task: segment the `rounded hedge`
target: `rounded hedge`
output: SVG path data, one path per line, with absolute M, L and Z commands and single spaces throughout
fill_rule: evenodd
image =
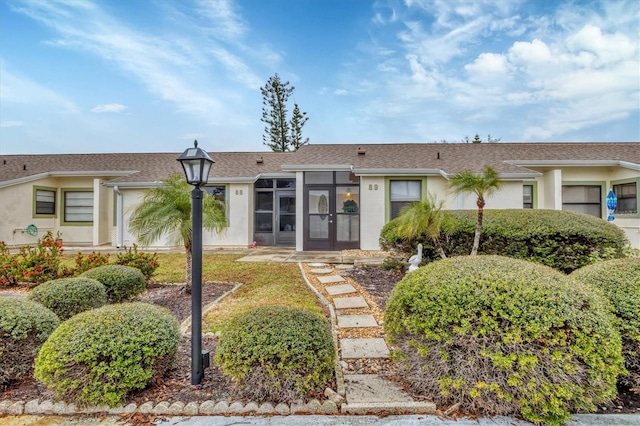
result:
M 595 258 L 606 256 L 621 257 L 628 242 L 624 233 L 619 227 L 594 216 L 568 211 L 520 209 L 521 210 L 484 210 L 483 228 L 479 250 L 479 254 L 499 255 L 532 261 L 546 265 L 563 272 L 569 273 L 593 262 Z M 477 212 L 473 210 L 444 210 L 447 226 L 439 240 L 448 256 L 469 255 L 472 247 L 477 219 Z M 418 242 L 423 243 L 423 259 L 432 261 L 440 259 L 431 239 L 425 236 L 418 236 L 411 241 L 399 237 L 396 232 L 398 221 L 392 220 L 382 228 L 379 243 L 384 250 L 393 250 L 405 253 L 415 253 Z
M 616 394 L 616 377 L 624 371 L 619 334 L 614 326 L 609 304 L 603 295 L 551 268 L 520 260 L 496 256 L 464 256 L 433 262 L 407 275 L 393 290 L 385 311 L 385 330 L 391 343 L 396 346 L 401 373 L 414 391 L 433 399 L 439 406 L 460 403 L 465 411 L 493 415 L 519 414 L 535 423 L 561 424 L 574 412 L 595 410 L 594 404 L 611 400 Z
M 640 258 L 625 258 L 599 262 L 582 268 L 572 273 L 571 277 L 602 290 L 611 302 L 617 319 L 616 323 L 622 337 L 623 355 L 629 375 L 619 377 L 619 383 L 631 389 L 636 388 L 640 391 Z
M 291 402 L 304 397 L 311 393 L 323 390 L 327 383 L 333 376 L 336 351 L 329 324 L 321 317 L 307 311 L 281 306 L 263 306 L 238 315 L 231 322 L 220 338 L 216 348 L 215 361 L 225 373 L 235 379 L 238 386 L 238 392 L 243 396 L 255 401 L 284 402 Z
M 143 388 L 155 378 L 161 377 L 172 365 L 177 351 L 180 337 L 178 323 L 166 308 L 143 303 L 125 303 L 105 306 L 78 314 L 61 324 L 51 335 L 42 347 L 35 361 L 35 377 L 56 393 L 59 398 L 82 405 L 119 405 L 126 394 L 134 390 Z
M 146 288 L 146 281 L 144 276 L 139 269 L 132 267 L 120 265 L 105 265 L 85 271 L 81 276 L 97 280 L 104 285 L 107 293 L 107 298 L 110 303 L 119 303 L 129 301 L 133 299 L 144 292 Z
M 27 300 L 19 300 L 8 298 L 0 298 L 0 389 L 31 371 L 33 367 L 33 362 L 41 346 L 60 323 L 59 318 L 50 310 L 38 303 Z
M 75 278 L 62 278 L 46 282 L 36 287 L 28 293 L 28 299 L 40 303 L 55 313 L 63 321 L 81 312 L 100 307 L 107 303 L 107 297 L 105 288 L 103 284 L 96 280 L 84 277 L 77 277 Z

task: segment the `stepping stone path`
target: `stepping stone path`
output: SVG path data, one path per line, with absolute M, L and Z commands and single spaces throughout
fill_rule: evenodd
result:
M 330 276 L 319 276 L 318 279 L 322 284 L 328 284 L 332 283 L 345 282 L 344 278 L 338 275 L 332 275 Z
M 346 414 L 405 413 L 434 413 L 436 408 L 433 403 L 426 401 L 414 401 L 412 397 L 401 389 L 398 385 L 375 374 L 345 374 L 344 379 L 346 403 L 342 404 L 341 412 Z M 353 328 L 381 328 L 374 316 L 370 306 L 361 295 L 344 297 L 337 296 L 358 294 L 358 290 L 352 285 L 347 283 L 338 285 L 329 285 L 323 288 L 329 296 L 336 311 L 347 309 L 361 311 L 361 314 L 343 315 L 336 315 L 337 327 L 343 330 Z M 383 337 L 375 338 L 339 338 L 340 355 L 342 360 L 383 359 L 389 357 L 389 349 Z M 307 265 L 313 268 L 311 271 L 321 285 L 342 283 L 346 281 L 342 276 L 333 273 L 333 269 L 329 265 L 317 263 Z M 348 363 L 341 361 L 344 369 L 348 369 Z M 337 266 L 336 271 L 345 270 Z
M 326 287 L 325 289 L 329 295 L 333 296 L 338 295 L 345 294 L 354 293 L 357 291 L 356 290 L 352 285 L 348 284 L 343 284 L 345 285 L 339 285 Z
M 373 315 L 338 315 L 337 317 L 338 327 L 343 328 L 349 328 L 372 327 L 377 327 L 378 324 Z
M 363 308 L 367 308 L 368 306 L 367 302 L 360 296 L 354 297 L 348 297 L 336 298 L 332 300 L 336 309 L 348 309 Z

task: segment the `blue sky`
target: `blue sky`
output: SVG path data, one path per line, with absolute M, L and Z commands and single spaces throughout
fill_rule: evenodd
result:
M 196 139 L 209 151 L 264 151 L 260 88 L 275 72 L 296 88 L 294 99 L 310 118 L 302 132 L 312 143 L 381 143 L 459 141 L 477 133 L 507 142 L 534 141 L 640 141 L 640 6 L 636 0 L 573 1 L 339 0 L 129 0 L 0 0 L 0 154 L 115 152 L 181 152 Z

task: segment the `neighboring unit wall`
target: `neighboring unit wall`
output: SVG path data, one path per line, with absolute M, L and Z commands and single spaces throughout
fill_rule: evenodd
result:
M 249 222 L 253 216 L 253 207 L 250 201 L 253 197 L 253 185 L 245 183 L 227 184 L 227 220 L 228 226 L 219 234 L 207 231 L 204 232 L 203 241 L 204 246 L 247 246 L 251 243 L 252 227 Z

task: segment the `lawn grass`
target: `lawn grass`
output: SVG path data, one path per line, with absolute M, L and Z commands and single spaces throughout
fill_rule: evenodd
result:
M 215 332 L 224 329 L 229 320 L 236 315 L 258 306 L 275 304 L 304 309 L 321 314 L 323 310 L 316 296 L 307 286 L 297 264 L 291 263 L 235 262 L 243 255 L 217 254 L 203 254 L 203 282 L 213 282 L 242 283 L 242 287 L 226 298 L 214 309 L 205 315 L 203 322 L 203 332 Z M 175 253 L 158 253 L 158 261 L 160 265 L 152 279 L 153 282 L 185 283 L 185 255 Z
M 303 309 L 322 314 L 323 309 L 314 293 L 308 288 L 296 263 L 236 262 L 243 255 L 233 254 L 213 254 L 205 253 L 203 257 L 203 282 L 243 283 L 243 285 L 235 292 L 226 298 L 214 309 L 204 316 L 203 325 L 203 332 L 215 332 L 223 329 L 230 319 L 237 314 L 245 312 L 251 308 L 264 305 L 281 305 Z M 185 269 L 186 255 L 182 253 L 158 253 L 159 266 L 150 281 L 156 283 L 185 283 Z M 76 254 L 65 254 L 61 262 L 66 266 L 73 267 Z

